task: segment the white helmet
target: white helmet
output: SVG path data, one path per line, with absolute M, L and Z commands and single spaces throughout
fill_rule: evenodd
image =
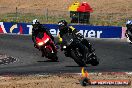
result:
M 40 23 L 39 22 L 39 20 L 37 19 L 35 19 L 31 22 L 34 24 Z
M 132 24 L 132 20 L 128 20 L 126 23 L 126 25 L 129 24 L 127 25 Z

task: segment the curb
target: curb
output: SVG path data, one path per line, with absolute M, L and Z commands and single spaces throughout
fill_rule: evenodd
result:
M 96 75 L 132 75 L 132 72 L 91 72 L 87 74 Z M 66 75 L 81 75 L 83 73 L 63 73 Z
M 42 76 L 40 77 L 46 76 L 50 76 L 54 75 L 59 76 L 65 76 L 69 75 L 73 76 L 74 75 L 75 76 L 80 75 L 81 77 L 82 73 L 54 73 L 56 74 L 52 73 L 51 74 L 49 73 L 42 73 L 40 74 L 34 74 L 20 75 L 12 75 L 10 74 L 0 75 L 0 79 L 11 79 L 12 77 L 19 76 Z M 89 72 L 91 73 L 87 73 L 90 75 L 132 75 L 132 72 Z

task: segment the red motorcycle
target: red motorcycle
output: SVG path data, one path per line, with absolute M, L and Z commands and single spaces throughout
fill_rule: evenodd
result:
M 39 49 L 40 51 L 41 49 L 42 55 L 43 55 L 47 58 L 52 60 L 53 61 L 57 61 L 58 59 L 57 54 L 58 53 L 53 51 L 53 47 L 55 47 L 56 51 L 57 51 L 56 47 L 54 43 L 50 37 L 45 33 L 43 32 L 39 32 L 37 36 L 36 37 L 36 42 Z

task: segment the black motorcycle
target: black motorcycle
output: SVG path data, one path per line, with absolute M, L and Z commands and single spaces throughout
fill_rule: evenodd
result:
M 132 44 L 132 31 L 128 30 L 126 30 L 125 36 L 127 37 L 127 41 L 131 44 Z
M 91 64 L 93 66 L 97 66 L 99 63 L 99 61 L 95 53 L 96 52 L 90 53 L 89 52 L 88 48 L 84 45 L 83 45 L 82 41 L 83 39 L 76 36 L 76 35 L 72 33 L 68 33 L 64 35 L 63 34 L 62 39 L 63 39 L 62 48 L 64 51 L 65 56 L 73 58 L 76 63 L 80 66 L 86 66 L 87 64 Z

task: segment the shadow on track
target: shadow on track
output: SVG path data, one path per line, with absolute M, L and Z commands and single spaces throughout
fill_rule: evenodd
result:
M 59 62 L 59 61 L 47 60 L 43 61 L 36 61 L 39 62 Z
M 80 66 L 64 66 L 67 67 L 82 67 Z M 91 67 L 89 66 L 84 66 L 87 67 Z
M 131 58 L 128 58 L 132 60 L 132 56 Z

